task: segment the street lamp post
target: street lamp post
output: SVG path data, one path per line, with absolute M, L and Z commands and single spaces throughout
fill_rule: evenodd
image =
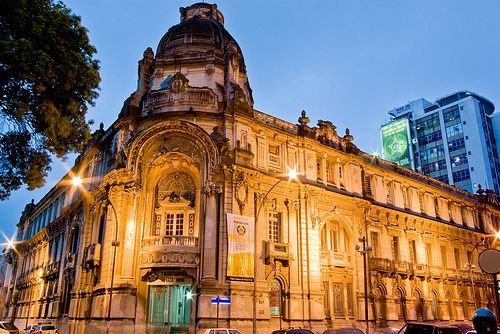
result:
M 356 251 L 363 255 L 363 263 L 364 285 L 364 299 L 365 309 L 364 307 L 365 319 L 366 333 L 368 334 L 369 332 L 368 306 L 368 286 L 367 263 L 367 254 L 372 251 L 372 247 L 368 243 L 368 239 L 364 236 L 358 238 L 358 241 L 362 243 L 362 246 L 356 245 Z
M 486 247 L 488 247 L 487 239 L 490 238 L 494 238 L 493 242 L 492 243 L 491 247 L 492 249 L 494 245 L 496 240 L 500 237 L 500 232 L 496 232 L 495 234 L 483 237 L 476 242 L 470 253 L 467 258 L 468 262 L 468 263 L 465 264 L 465 268 L 468 270 L 470 279 L 471 281 L 471 285 L 474 304 L 474 308 L 476 309 L 478 308 L 476 295 L 475 291 L 474 270 L 476 267 L 472 262 L 473 252 L 481 246 Z
M 117 248 L 121 243 L 117 240 L 118 226 L 118 222 L 117 213 L 115 208 L 113 204 L 109 198 L 109 194 L 96 187 L 89 184 L 90 190 L 96 190 L 105 196 L 107 203 L 111 208 L 113 212 L 115 220 L 115 225 L 113 239 L 111 242 L 111 246 L 113 247 L 112 268 L 111 274 L 110 289 L 108 306 L 107 313 L 107 320 L 109 321 L 111 317 L 111 312 L 113 291 L 114 279 L 116 258 Z M 84 183 L 80 176 L 76 176 L 72 178 L 71 183 L 76 187 L 82 187 Z
M 257 334 L 257 322 L 256 318 L 257 308 L 257 282 L 256 278 L 257 272 L 257 258 L 258 260 L 257 251 L 257 228 L 258 218 L 260 214 L 262 207 L 268 196 L 274 188 L 280 184 L 284 179 L 279 179 L 266 193 L 262 198 L 260 203 L 255 212 L 254 242 L 254 270 L 253 277 L 254 275 L 253 294 L 253 334 Z M 284 175 L 288 176 L 288 182 L 297 179 L 298 174 L 295 169 L 288 169 L 288 173 Z M 257 203 L 257 192 L 254 195 L 254 202 Z

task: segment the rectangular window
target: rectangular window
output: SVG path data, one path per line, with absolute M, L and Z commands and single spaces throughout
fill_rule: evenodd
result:
M 470 173 L 468 169 L 464 169 L 466 170 L 462 170 L 455 172 L 453 172 L 453 180 L 454 182 L 458 182 L 468 180 L 470 179 Z
M 462 267 L 460 256 L 460 252 L 459 249 L 455 248 L 454 250 L 454 254 L 455 260 L 456 269 L 461 269 Z
M 410 258 L 411 262 L 415 264 L 418 263 L 417 254 L 416 242 L 415 240 L 411 240 L 410 243 L 409 252 L 410 250 Z
M 338 251 L 338 231 L 336 226 L 332 226 L 332 227 L 330 230 L 330 249 L 335 250 L 333 251 Z
M 433 143 L 442 139 L 442 135 L 440 130 L 439 130 L 430 134 L 419 137 L 418 136 L 418 140 L 419 146 L 423 146 L 428 144 Z
M 458 105 L 454 105 L 454 106 L 447 108 L 443 110 L 443 118 L 445 123 L 455 121 L 460 121 L 460 114 L 459 110 Z
M 374 231 L 370 232 L 371 245 L 373 250 L 373 254 L 376 258 L 379 254 L 379 234 L 376 232 L 372 232 Z
M 269 212 L 268 223 L 268 236 L 270 241 L 277 243 L 281 242 L 281 236 L 280 238 L 281 230 L 281 214 L 277 212 Z
M 430 243 L 426 243 L 425 247 L 427 262 L 428 265 L 432 265 L 433 264 L 432 257 L 432 247 Z
M 321 165 L 322 163 L 321 158 L 318 157 L 317 160 L 317 180 L 322 180 Z
M 439 171 L 445 169 L 446 169 L 446 161 L 444 160 L 439 160 L 439 161 L 428 164 L 423 165 L 422 168 L 422 172 L 425 174 L 427 174 Z
M 446 132 L 447 138 L 448 138 L 459 135 L 463 133 L 462 127 L 460 123 L 458 123 L 451 126 L 447 127 L 446 128 Z
M 445 246 L 441 246 L 440 248 L 441 252 L 441 258 L 443 267 L 446 268 L 448 267 L 447 256 L 446 248 Z
M 183 235 L 184 218 L 184 214 L 177 214 L 176 218 L 175 235 Z
M 397 236 L 393 236 L 392 241 L 392 245 L 393 259 L 397 261 L 401 260 L 400 259 L 399 244 L 399 237 Z
M 332 184 L 336 183 L 335 182 L 335 175 L 334 165 L 332 162 L 328 161 L 327 161 L 326 165 L 327 179 L 327 183 Z
M 465 142 L 463 138 L 459 138 L 459 139 L 448 142 L 448 148 L 449 152 L 450 152 L 464 148 L 465 148 Z
M 451 157 L 450 160 L 452 168 L 468 163 L 468 159 L 466 153 L 463 153 L 456 156 Z
M 168 214 L 166 214 L 166 235 L 169 236 L 174 235 L 174 223 L 175 215 L 170 213 Z
M 269 167 L 279 168 L 280 166 L 280 153 L 279 146 L 277 145 L 269 145 Z

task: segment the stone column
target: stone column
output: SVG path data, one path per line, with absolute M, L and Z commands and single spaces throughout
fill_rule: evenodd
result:
M 209 281 L 216 281 L 216 266 L 217 256 L 216 252 L 217 240 L 217 202 L 216 193 L 220 191 L 220 187 L 217 187 L 213 182 L 207 182 L 204 189 L 206 202 L 205 211 L 203 243 L 203 255 L 202 280 Z
M 432 310 L 432 299 L 428 298 L 423 298 L 423 320 L 435 320 Z
M 396 297 L 392 296 L 386 296 L 385 300 L 386 306 L 386 320 L 390 321 L 392 320 L 397 321 L 398 319 L 398 307 L 400 307 L 400 306 L 397 302 Z
M 416 321 L 418 317 L 417 316 L 416 306 L 415 301 L 417 300 L 413 297 L 406 297 L 405 302 L 405 320 L 408 321 Z

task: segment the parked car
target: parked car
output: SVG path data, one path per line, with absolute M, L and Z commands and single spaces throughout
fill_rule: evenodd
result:
M 459 324 L 453 324 L 450 326 L 454 326 L 458 328 L 459 328 L 462 333 L 465 334 L 470 331 L 473 330 L 473 327 L 467 324 L 463 323 Z
M 204 334 L 242 334 L 239 330 L 235 329 L 223 328 L 211 328 L 205 330 Z
M 357 328 L 352 328 L 352 327 L 350 328 L 345 328 L 331 329 L 327 329 L 322 333 L 325 334 L 363 334 L 365 333 L 361 330 Z
M 38 330 L 35 331 L 34 334 L 58 334 L 58 332 L 55 326 L 54 325 L 46 324 L 41 324 L 40 326 L 39 324 Z M 225 332 L 224 334 L 226 334 Z
M 378 330 L 377 328 L 373 334 L 396 334 L 398 333 L 398 329 L 392 328 L 379 328 Z
M 17 327 L 11 323 L 6 321 L 0 321 L 0 333 L 4 334 L 8 333 L 17 334 L 19 333 L 19 331 Z
M 462 334 L 460 330 L 457 327 L 428 324 L 414 323 L 407 323 L 399 330 L 398 334 Z
M 300 328 L 291 328 L 287 329 L 282 329 L 273 331 L 272 334 L 315 334 L 311 331 L 306 329 Z
M 30 325 L 24 329 L 24 334 L 34 334 L 38 329 L 38 325 Z

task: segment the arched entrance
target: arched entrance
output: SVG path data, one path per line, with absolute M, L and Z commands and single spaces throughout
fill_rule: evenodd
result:
M 449 314 L 449 319 L 452 320 L 456 319 L 455 311 L 453 305 L 453 298 L 451 292 L 447 292 L 446 296 L 448 312 Z
M 400 287 L 396 287 L 396 299 L 398 316 L 398 320 L 406 321 L 406 299 L 404 290 Z
M 423 318 L 423 304 L 421 295 L 419 291 L 417 290 L 416 289 L 413 295 L 413 296 L 415 299 L 415 309 L 417 317 L 417 319 L 421 321 Z

